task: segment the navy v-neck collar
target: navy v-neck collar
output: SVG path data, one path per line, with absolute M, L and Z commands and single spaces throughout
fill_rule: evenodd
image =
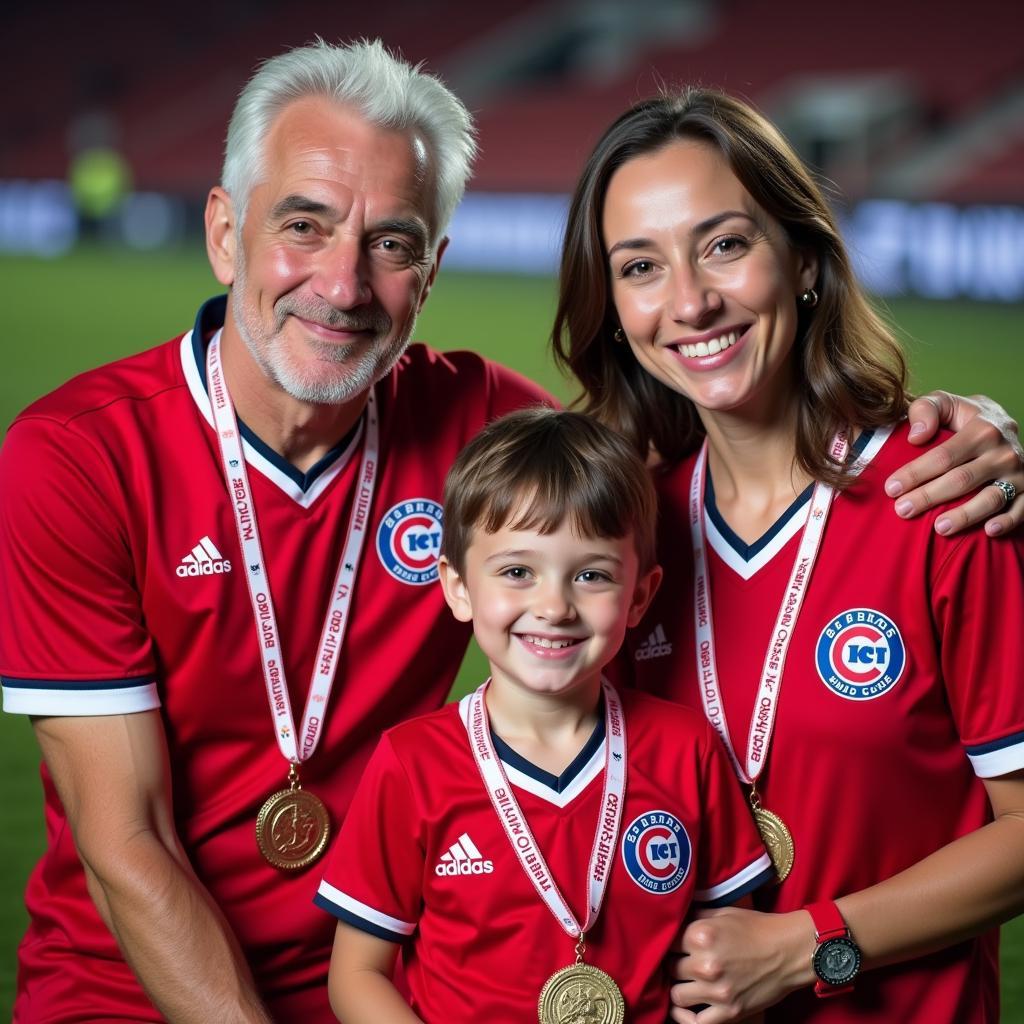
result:
M 568 789 L 589 763 L 605 740 L 605 720 L 602 703 L 594 730 L 579 753 L 561 774 L 557 776 L 540 768 L 518 753 L 492 730 L 491 734 L 495 749 L 501 761 L 556 793 L 561 793 Z
M 307 492 L 310 488 L 350 447 L 361 426 L 361 418 L 357 420 L 348 433 L 305 473 L 301 471 L 259 438 L 244 422 L 238 419 L 239 431 L 245 441 L 265 459 L 295 483 L 303 492 Z M 221 295 L 210 299 L 201 306 L 197 314 L 192 334 L 192 348 L 198 374 L 204 389 L 208 394 L 208 384 L 206 370 L 206 352 L 209 341 L 216 332 L 223 327 L 226 315 L 227 295 Z
M 765 548 L 810 499 L 813 492 L 813 483 L 807 486 L 763 535 L 750 544 L 743 541 L 729 526 L 717 508 L 711 474 L 705 473 L 705 511 L 718 530 L 722 537 L 741 559 L 747 562 Z
M 793 520 L 810 501 L 814 488 L 814 483 L 809 484 L 761 537 L 748 544 L 734 532 L 722 516 L 717 507 L 711 473 L 705 472 L 705 512 L 729 547 L 743 562 L 749 562 L 771 543 L 774 538 Z M 875 432 L 871 430 L 865 430 L 860 433 L 851 449 L 849 456 L 850 461 L 857 459 L 862 453 Z

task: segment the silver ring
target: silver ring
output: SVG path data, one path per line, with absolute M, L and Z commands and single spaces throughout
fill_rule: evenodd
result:
M 1004 507 L 1013 502 L 1016 496 L 1017 492 L 1015 485 L 1009 481 L 1003 480 L 993 480 L 990 485 L 999 489 L 1004 497 Z

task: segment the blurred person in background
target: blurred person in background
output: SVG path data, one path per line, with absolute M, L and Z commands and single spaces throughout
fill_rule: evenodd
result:
M 868 1020 L 994 1024 L 998 1019 L 998 924 L 1024 909 L 1024 634 L 1024 539 L 945 528 L 950 506 L 940 502 L 925 516 L 902 521 L 889 505 L 884 482 L 913 452 L 903 355 L 855 281 L 833 217 L 818 188 L 778 131 L 750 107 L 720 92 L 695 89 L 638 104 L 607 129 L 583 172 L 570 207 L 554 336 L 557 354 L 585 387 L 584 409 L 622 432 L 654 460 L 661 510 L 659 559 L 665 570 L 663 589 L 632 636 L 631 674 L 640 688 L 703 710 L 727 748 L 773 859 L 780 883 L 754 893 L 759 911 L 726 909 L 689 923 L 682 937 L 673 1020 L 718 1024 L 770 1007 L 768 1020 L 837 1024 Z M 1020 521 L 1019 465 L 1008 479 L 981 488 L 967 507 L 1001 512 L 1004 530 Z
M 42 750 L 48 847 L 27 888 L 30 927 L 21 947 L 15 1020 L 260 1021 L 326 1018 L 331 922 L 311 904 L 318 872 L 310 869 L 337 825 L 382 728 L 443 703 L 470 633 L 448 615 L 436 580 L 444 471 L 462 445 L 495 415 L 547 399 L 536 386 L 470 353 L 445 355 L 406 342 L 438 271 L 446 225 L 464 187 L 474 147 L 466 109 L 439 83 L 371 45 L 304 47 L 267 62 L 243 90 L 230 123 L 222 184 L 209 194 L 206 221 L 210 265 L 230 293 L 201 307 L 192 330 L 164 345 L 81 376 L 31 406 L 13 423 L 0 454 L 0 665 L 6 710 L 31 715 Z M 966 472 L 988 472 L 1016 443 L 991 437 L 991 424 L 976 415 L 945 448 L 952 464 L 987 449 Z M 916 484 L 930 475 L 919 463 L 901 477 L 907 498 L 924 507 Z M 926 401 L 910 415 L 934 428 L 938 410 Z M 979 519 L 983 511 L 969 501 L 963 518 Z M 961 427 L 977 409 L 959 405 Z M 934 484 L 939 495 L 951 487 L 948 474 Z

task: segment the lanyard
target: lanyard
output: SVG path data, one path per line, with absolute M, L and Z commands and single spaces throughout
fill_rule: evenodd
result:
M 319 740 L 347 626 L 355 580 L 363 548 L 378 465 L 379 430 L 373 389 L 369 391 L 364 441 L 355 496 L 347 534 L 314 663 L 302 721 L 301 746 L 297 746 L 296 733 L 283 660 L 280 635 L 269 586 L 250 485 L 234 408 L 223 376 L 219 331 L 208 346 L 207 365 L 208 387 L 224 472 L 241 547 L 268 699 L 281 754 L 294 765 L 303 763 L 313 754 Z
M 581 927 L 560 892 L 515 797 L 492 742 L 484 697 L 488 683 L 484 683 L 470 697 L 467 727 L 473 755 L 498 818 L 523 869 L 547 907 L 571 938 L 582 938 L 598 918 L 610 875 L 621 820 L 626 770 L 626 752 L 625 729 L 619 697 L 607 681 L 602 680 L 605 704 L 606 748 L 602 803 L 588 869 L 588 908 L 585 922 Z
M 745 765 L 740 763 L 732 743 L 724 710 L 724 701 L 717 668 L 708 564 L 704 526 L 704 495 L 708 444 L 706 439 L 697 459 L 691 476 L 689 510 L 694 567 L 694 600 L 697 677 L 705 714 L 723 742 L 738 777 L 745 783 L 755 785 L 766 763 L 780 697 L 783 672 L 792 636 L 817 556 L 834 493 L 834 488 L 820 482 L 815 485 L 806 524 L 774 626 L 762 669 L 747 741 Z M 841 433 L 833 439 L 830 455 L 839 463 L 845 459 L 849 444 Z

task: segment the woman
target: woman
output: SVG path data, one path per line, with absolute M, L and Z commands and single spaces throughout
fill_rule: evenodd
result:
M 995 925 L 1024 909 L 1024 630 L 1024 542 L 1011 538 L 991 542 L 981 531 L 942 536 L 943 509 L 903 522 L 890 509 L 882 484 L 909 456 L 905 365 L 897 346 L 858 288 L 831 212 L 820 192 L 777 130 L 745 104 L 710 90 L 692 90 L 640 104 L 610 127 L 585 168 L 570 210 L 554 335 L 557 354 L 584 384 L 586 409 L 625 433 L 655 462 L 662 507 L 661 559 L 667 583 L 636 634 L 633 665 L 638 685 L 704 710 L 726 744 L 777 866 L 781 883 L 756 897 L 765 912 L 723 911 L 689 925 L 683 936 L 673 1019 L 716 1024 L 776 1004 L 769 1021 L 995 1022 L 999 1017 Z M 984 487 L 982 500 L 1002 504 L 1004 487 Z

